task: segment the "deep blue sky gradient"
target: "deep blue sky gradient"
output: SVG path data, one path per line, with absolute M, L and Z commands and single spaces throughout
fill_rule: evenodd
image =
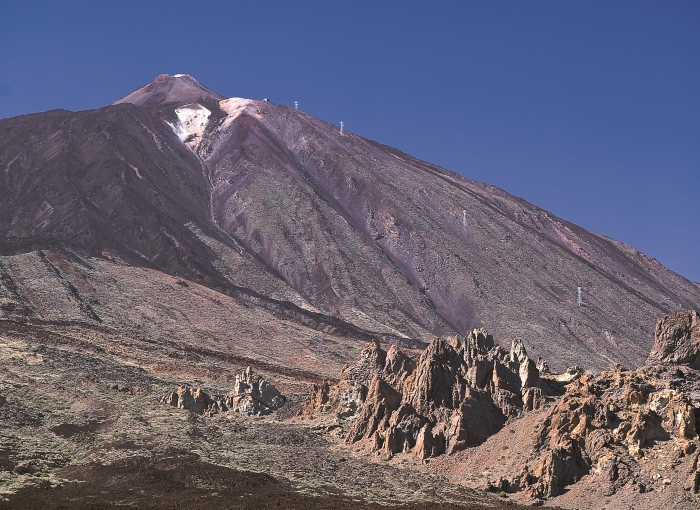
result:
M 187 73 L 225 96 L 263 98 L 290 105 L 297 99 L 302 109 L 330 122 L 344 121 L 347 129 L 478 180 L 498 186 L 583 227 L 633 245 L 691 280 L 700 281 L 700 1 L 462 1 L 440 2 L 394 1 L 233 1 L 211 2 L 153 1 L 48 2 L 30 1 L 0 2 L 0 118 L 55 108 L 75 110 L 96 108 L 116 100 L 161 74 Z

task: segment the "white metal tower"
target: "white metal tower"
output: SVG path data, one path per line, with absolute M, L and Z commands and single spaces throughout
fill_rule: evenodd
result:
M 340 121 L 340 136 L 344 136 L 344 122 L 342 121 Z
M 298 110 L 298 101 L 294 101 L 295 109 Z
M 577 300 L 578 306 L 582 306 L 583 303 L 582 298 L 582 287 L 580 286 L 578 286 L 577 291 Z
M 467 211 L 465 210 L 463 210 L 463 219 L 462 223 L 466 228 L 467 222 Z

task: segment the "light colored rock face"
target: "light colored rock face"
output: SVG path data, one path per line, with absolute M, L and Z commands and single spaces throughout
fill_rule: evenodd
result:
M 203 414 L 210 415 L 225 411 L 227 410 L 221 397 L 212 397 L 200 388 L 194 389 L 188 386 L 184 386 L 179 388 L 169 395 L 162 398 L 161 401 L 179 409 L 186 409 L 196 414 L 203 415 Z
M 458 451 L 481 442 L 500 429 L 507 420 L 527 410 L 539 407 L 543 401 L 538 371 L 533 360 L 529 358 L 521 341 L 516 343 L 510 352 L 494 345 L 492 337 L 482 329 L 472 331 L 467 338 L 435 339 L 415 362 L 393 345 L 386 353 L 376 344 L 369 344 L 363 351 L 358 364 L 345 368 L 339 384 L 318 386 L 306 404 L 303 414 L 310 416 L 331 412 L 339 413 L 340 407 L 338 395 L 347 393 L 352 384 L 366 388 L 364 400 L 345 439 L 348 445 L 366 441 L 374 451 L 383 451 L 388 455 L 411 450 L 421 459 Z
M 275 387 L 266 380 L 253 373 L 250 366 L 245 371 L 236 376 L 234 388 L 226 397 L 225 401 L 228 408 L 245 415 L 266 415 L 281 407 L 285 402 L 285 397 L 281 395 Z
M 342 379 L 338 383 L 332 385 L 326 382 L 320 385 L 315 385 L 309 398 L 304 404 L 302 414 L 305 417 L 312 417 L 318 414 L 333 414 L 338 419 L 344 419 L 351 418 L 357 415 L 367 396 L 368 388 L 364 385 L 360 383 Z
M 270 382 L 253 373 L 249 366 L 245 371 L 237 376 L 233 390 L 225 396 L 211 396 L 199 388 L 182 387 L 160 400 L 164 403 L 202 415 L 211 415 L 231 411 L 250 416 L 255 415 L 267 415 L 283 406 L 286 400 Z
M 178 120 L 169 124 L 179 139 L 193 149 L 198 146 L 205 131 L 211 115 L 211 111 L 197 103 L 180 107 L 175 110 Z
M 680 310 L 671 313 L 657 321 L 655 332 L 655 341 L 646 364 L 664 364 L 687 365 L 700 370 L 700 320 L 696 311 Z

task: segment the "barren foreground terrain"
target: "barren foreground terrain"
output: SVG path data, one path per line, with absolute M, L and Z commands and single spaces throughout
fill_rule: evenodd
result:
M 371 503 L 393 504 L 408 503 L 408 508 L 470 508 L 475 503 L 497 508 L 504 504 L 497 497 L 450 482 L 446 477 L 363 456 L 344 447 L 337 436 L 293 418 L 300 408 L 301 397 L 289 395 L 287 405 L 271 417 L 246 417 L 233 413 L 205 417 L 161 403 L 159 398 L 183 382 L 130 364 L 116 362 L 108 353 L 81 355 L 64 347 L 48 345 L 29 331 L 5 330 L 0 333 L 0 444 L 0 484 L 4 508 L 110 508 L 123 505 L 139 508 L 371 508 Z M 202 374 L 198 381 L 211 388 L 216 382 Z

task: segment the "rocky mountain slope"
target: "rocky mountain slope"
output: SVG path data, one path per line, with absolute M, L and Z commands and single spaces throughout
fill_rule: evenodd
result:
M 117 364 L 135 364 L 160 376 L 170 375 L 187 382 L 190 377 L 233 381 L 239 369 L 251 366 L 282 378 L 286 384 L 296 387 L 326 378 L 335 378 L 347 359 L 358 355 L 363 344 L 372 337 L 360 331 L 343 329 L 343 325 L 315 324 L 315 329 L 251 302 L 231 297 L 208 288 L 156 270 L 116 263 L 105 259 L 84 259 L 73 255 L 69 258 L 47 250 L 11 256 L 0 257 L 0 332 L 19 334 L 50 347 L 61 347 L 72 352 L 108 355 Z
M 49 249 L 68 262 L 71 253 L 165 272 L 264 308 L 304 326 L 327 331 L 352 331 L 355 338 L 366 334 L 386 342 L 418 347 L 438 335 L 465 334 L 474 327 L 485 326 L 499 343 L 521 337 L 533 355 L 546 357 L 554 369 L 582 363 L 601 370 L 618 361 L 633 367 L 642 364 L 651 345 L 652 318 L 676 308 L 700 308 L 700 288 L 623 243 L 585 231 L 499 189 L 472 181 L 351 133 L 340 134 L 337 128 L 300 111 L 262 101 L 221 97 L 187 75 L 165 76 L 103 109 L 74 113 L 60 110 L 0 120 L 0 252 L 5 256 Z M 576 306 L 576 286 L 584 288 L 584 306 Z

